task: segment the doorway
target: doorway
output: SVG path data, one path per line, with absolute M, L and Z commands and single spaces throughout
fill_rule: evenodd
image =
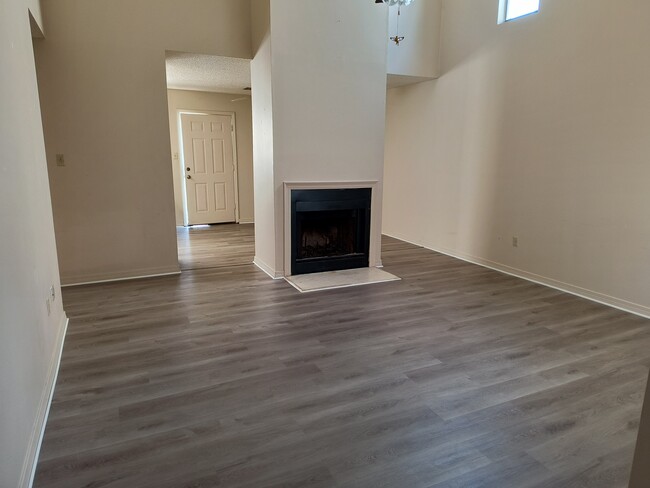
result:
M 166 55 L 166 65 L 169 120 L 179 263 L 182 271 L 248 264 L 252 263 L 254 257 L 252 123 L 252 102 L 250 86 L 250 60 L 199 54 L 168 51 Z

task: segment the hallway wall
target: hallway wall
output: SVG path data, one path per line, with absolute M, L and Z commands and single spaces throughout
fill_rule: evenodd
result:
M 251 58 L 250 2 L 246 0 L 138 0 L 43 0 L 43 14 L 48 27 L 47 39 L 38 45 L 37 58 L 56 233 L 62 279 L 65 284 L 174 272 L 178 271 L 173 190 L 165 66 L 165 51 L 169 50 L 245 58 Z M 65 155 L 65 167 L 56 166 L 56 153 Z

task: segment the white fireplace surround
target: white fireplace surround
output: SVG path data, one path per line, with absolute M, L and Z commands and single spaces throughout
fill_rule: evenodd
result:
M 372 188 L 370 235 L 369 262 L 369 267 L 382 267 L 381 258 L 381 198 L 378 198 L 380 188 L 378 180 L 372 180 L 368 181 L 350 181 L 328 182 L 284 182 L 284 265 L 283 276 L 291 276 L 291 190 L 328 189 Z

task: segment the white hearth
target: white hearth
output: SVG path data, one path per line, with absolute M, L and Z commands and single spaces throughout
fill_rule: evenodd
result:
M 306 293 L 374 284 L 400 280 L 400 278 L 383 270 L 372 267 L 367 268 L 353 269 L 347 270 L 289 276 L 284 279 L 302 293 Z

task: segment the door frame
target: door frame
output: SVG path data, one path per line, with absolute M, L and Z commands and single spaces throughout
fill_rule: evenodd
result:
M 236 113 L 233 111 L 205 110 L 199 109 L 177 109 L 176 112 L 178 132 L 179 153 L 182 190 L 183 216 L 183 225 L 188 228 L 189 221 L 188 212 L 185 167 L 186 169 L 183 139 L 183 129 L 181 116 L 185 114 L 194 115 L 217 115 L 230 116 L 231 120 L 231 131 L 233 154 L 234 176 L 235 214 L 235 223 L 240 224 L 240 218 L 239 191 L 237 144 Z

